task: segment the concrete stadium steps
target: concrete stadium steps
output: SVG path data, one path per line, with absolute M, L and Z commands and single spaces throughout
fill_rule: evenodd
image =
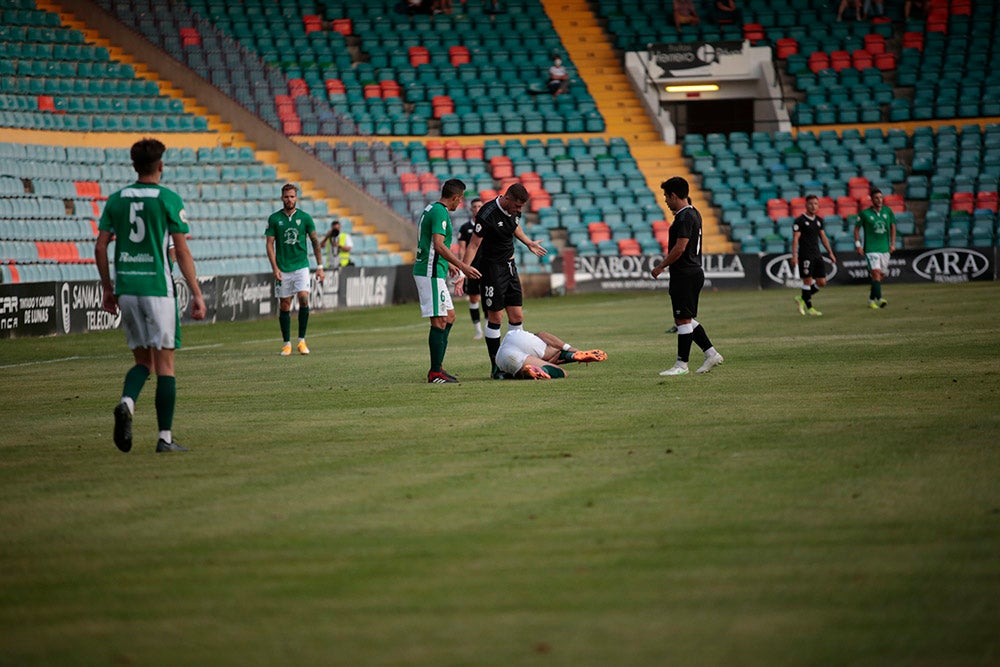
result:
M 708 252 L 734 252 L 733 245 L 727 238 L 712 207 L 699 191 L 693 176 L 683 158 L 679 146 L 671 146 L 664 143 L 635 92 L 602 26 L 586 0 L 540 0 L 581 77 L 586 83 L 599 111 L 605 119 L 607 135 L 625 138 L 648 187 L 656 194 L 665 219 L 672 219 L 660 195 L 660 182 L 672 175 L 684 176 L 693 185 L 692 200 L 703 216 L 703 247 Z
M 55 0 L 36 0 L 36 5 L 40 9 L 58 14 L 64 24 L 83 33 L 87 41 L 106 48 L 113 59 L 133 66 L 136 76 L 156 81 L 162 94 L 177 98 L 182 101 L 187 112 L 206 118 L 208 122 L 209 132 L 195 133 L 171 133 L 165 139 L 170 146 L 195 148 L 225 144 L 239 147 L 248 146 L 255 149 L 255 157 L 262 162 L 276 166 L 279 182 L 294 182 L 299 184 L 302 194 L 312 199 L 326 201 L 331 216 L 351 218 L 355 233 L 374 236 L 379 242 L 379 250 L 399 254 L 405 262 L 413 262 L 414 252 L 408 249 L 403 250 L 398 243 L 389 243 L 387 234 L 376 232 L 374 226 L 365 223 L 363 217 L 353 215 L 337 198 L 329 196 L 301 174 L 291 170 L 281 161 L 277 151 L 260 151 L 239 132 L 235 132 L 232 126 L 216 115 L 212 114 L 194 98 L 187 95 L 169 81 L 158 76 L 147 64 L 108 41 L 72 12 L 63 7 Z M 131 134 L 121 134 L 129 147 L 136 137 Z M 51 143 L 74 143 L 64 137 Z M 49 143 L 32 139 L 29 143 Z M 280 201 L 280 196 L 275 196 L 276 202 Z

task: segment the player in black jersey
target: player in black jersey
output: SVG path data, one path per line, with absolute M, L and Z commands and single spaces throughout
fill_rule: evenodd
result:
M 801 294 L 795 297 L 801 315 L 821 316 L 823 314 L 812 306 L 812 297 L 821 287 L 826 285 L 826 269 L 819 245 L 820 241 L 826 249 L 832 263 L 836 265 L 836 258 L 823 227 L 823 219 L 817 215 L 818 207 L 818 197 L 812 193 L 806 196 L 806 211 L 793 221 L 793 234 L 791 244 L 791 261 L 793 266 L 797 266 L 802 283 Z
M 678 353 L 675 365 L 659 374 L 665 377 L 688 374 L 688 361 L 692 342 L 696 342 L 705 354 L 705 362 L 696 370 L 698 374 L 707 373 L 725 360 L 712 345 L 703 326 L 696 319 L 700 292 L 704 284 L 704 274 L 701 260 L 702 222 L 700 213 L 690 204 L 688 182 L 680 177 L 672 177 L 661 184 L 666 203 L 674 215 L 674 221 L 669 230 L 668 253 L 650 273 L 655 280 L 669 266 L 669 291 L 675 322 L 678 330 L 677 347 Z
M 468 298 L 470 316 L 475 330 L 474 340 L 483 339 L 483 332 L 480 314 L 480 298 L 479 281 L 472 279 L 466 278 L 463 288 Z M 472 236 L 475 224 L 475 217 L 482 205 L 482 200 L 478 197 L 471 200 L 470 205 L 470 219 L 459 228 L 458 235 L 458 246 L 456 254 L 460 257 L 464 257 L 465 251 Z
M 501 195 L 492 201 L 485 203 L 476 215 L 473 234 L 466 248 L 463 261 L 470 263 L 483 274 L 479 282 L 481 302 L 488 320 L 485 336 L 491 367 L 491 378 L 502 379 L 502 373 L 497 369 L 495 361 L 501 340 L 501 328 L 503 312 L 507 314 L 508 330 L 522 329 L 523 321 L 522 305 L 523 301 L 522 290 L 514 258 L 514 238 L 518 239 L 536 256 L 543 256 L 548 252 L 539 242 L 529 239 L 519 224 L 521 211 L 530 197 L 526 189 L 521 183 L 514 183 Z

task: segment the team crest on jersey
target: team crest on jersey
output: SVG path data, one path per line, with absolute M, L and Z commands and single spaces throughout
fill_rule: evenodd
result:
M 290 245 L 298 245 L 298 230 L 289 228 L 284 231 L 284 238 L 283 243 Z

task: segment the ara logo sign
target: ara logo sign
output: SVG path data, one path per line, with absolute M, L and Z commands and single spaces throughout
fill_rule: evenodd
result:
M 975 250 L 963 248 L 943 248 L 924 252 L 913 259 L 912 270 L 920 277 L 933 282 L 966 282 L 981 276 L 990 269 L 990 261 L 986 256 Z
M 774 257 L 767 262 L 764 268 L 767 278 L 777 284 L 794 288 L 801 288 L 802 284 L 797 265 L 793 265 L 791 261 L 791 254 L 787 253 Z M 837 266 L 826 256 L 822 256 L 826 267 L 826 280 L 831 280 L 836 276 Z

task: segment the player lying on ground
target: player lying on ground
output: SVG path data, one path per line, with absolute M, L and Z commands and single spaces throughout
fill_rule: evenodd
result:
M 504 379 L 552 379 L 566 377 L 566 372 L 558 366 L 570 362 L 588 363 L 607 360 L 607 354 L 600 350 L 580 351 L 553 335 L 543 331 L 536 334 L 523 330 L 509 330 L 504 337 L 498 350 L 496 359 L 497 367 L 504 375 Z

